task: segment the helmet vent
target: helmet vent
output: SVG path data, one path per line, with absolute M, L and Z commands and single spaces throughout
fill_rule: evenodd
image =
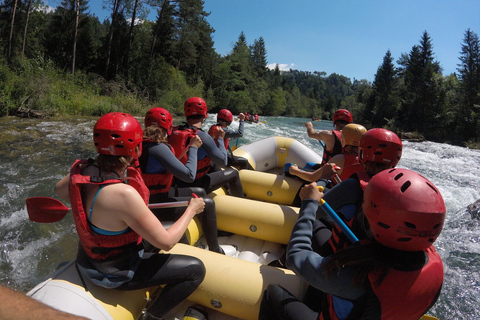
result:
M 121 135 L 117 134 L 111 134 L 111 137 L 116 138 L 116 139 L 121 138 Z
M 380 143 L 379 146 L 379 147 L 386 148 L 387 146 L 388 145 L 384 143 Z
M 404 223 L 406 226 L 406 227 L 414 229 L 416 229 L 416 225 L 412 223 L 408 222 L 404 222 Z
M 120 148 L 121 149 L 125 147 L 125 146 L 120 144 L 116 144 L 115 146 L 116 148 Z
M 407 242 L 411 240 L 413 238 L 398 238 L 397 241 L 400 242 Z
M 401 187 L 400 189 L 403 194 L 411 185 L 411 182 L 410 181 L 406 181 Z
M 403 173 L 401 173 L 397 174 L 394 178 L 395 181 L 396 179 L 396 181 L 400 179 L 403 175 Z M 391 170 L 390 172 L 392 172 Z
M 378 222 L 378 224 L 376 224 L 382 228 L 387 229 L 391 228 L 390 227 L 390 226 L 381 222 Z
M 429 183 L 427 183 L 428 186 L 437 194 L 438 194 L 438 190 L 432 185 Z

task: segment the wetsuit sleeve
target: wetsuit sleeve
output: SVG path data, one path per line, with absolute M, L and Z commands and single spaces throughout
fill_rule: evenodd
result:
M 223 139 L 217 139 L 218 145 L 215 142 L 208 134 L 202 131 L 198 130 L 197 134 L 198 134 L 201 139 L 203 143 L 202 146 L 207 152 L 212 162 L 221 167 L 226 167 L 228 159 L 227 156 L 227 152 L 224 144 Z
M 229 138 L 231 139 L 243 137 L 244 129 L 244 121 L 239 121 L 239 125 L 238 130 L 224 129 L 225 133 L 225 138 Z
M 293 229 L 289 243 L 287 247 L 287 255 L 286 266 L 311 285 L 320 290 L 326 293 L 349 299 L 356 299 L 365 294 L 365 288 L 354 286 L 353 279 L 355 269 L 347 267 L 332 271 L 326 274 L 324 268 L 324 264 L 330 258 L 324 258 L 312 250 L 312 240 L 313 224 L 316 217 L 316 212 L 319 205 L 318 202 L 312 199 L 305 199 L 302 203 L 298 220 Z
M 188 183 L 193 182 L 195 179 L 197 168 L 197 148 L 190 146 L 188 152 L 188 159 L 185 165 L 180 161 L 176 158 L 167 145 L 161 143 L 154 147 L 150 148 L 149 154 L 161 163 L 166 170 L 170 172 L 179 179 Z

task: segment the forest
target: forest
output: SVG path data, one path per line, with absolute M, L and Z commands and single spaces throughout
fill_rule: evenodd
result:
M 235 114 L 242 112 L 255 112 L 260 115 L 330 119 L 335 109 L 344 108 L 352 112 L 355 121 L 368 128 L 384 127 L 399 133 L 409 133 L 429 140 L 479 148 L 480 144 L 480 39 L 472 29 L 465 30 L 464 37 L 451 46 L 458 46 L 459 55 L 457 72 L 447 75 L 443 74 L 440 62 L 435 60 L 433 41 L 426 30 L 419 37 L 419 42 L 395 59 L 388 49 L 375 74 L 373 82 L 349 78 L 335 73 L 328 75 L 322 71 L 311 72 L 296 70 L 280 71 L 278 66 L 272 70 L 267 68 L 266 40 L 262 37 L 247 42 L 247 35 L 241 32 L 229 53 L 223 57 L 215 51 L 212 37 L 215 31 L 208 23 L 203 0 L 102 0 L 105 9 L 110 12 L 109 18 L 102 22 L 89 11 L 89 0 L 64 0 L 55 8 L 49 8 L 43 0 L 0 0 L 0 116 L 16 115 L 25 110 L 37 110 L 49 115 L 100 115 L 113 111 L 122 111 L 141 116 L 149 107 L 158 106 L 168 109 L 172 114 L 182 115 L 184 100 L 194 95 L 206 99 L 210 113 L 226 107 Z M 154 22 L 147 18 L 156 16 Z

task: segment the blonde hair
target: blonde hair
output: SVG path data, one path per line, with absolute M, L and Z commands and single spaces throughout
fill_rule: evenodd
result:
M 157 126 L 158 125 L 152 125 L 147 127 L 146 127 L 144 131 L 144 139 L 148 139 L 154 141 L 158 143 L 168 143 L 167 139 L 166 130 L 165 128 Z

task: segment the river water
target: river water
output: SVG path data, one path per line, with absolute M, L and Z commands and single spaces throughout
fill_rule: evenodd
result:
M 97 118 L 89 117 L 56 119 L 52 120 L 5 117 L 0 119 L 0 171 L 4 173 L 0 177 L 0 284 L 26 292 L 39 282 L 49 277 L 60 262 L 75 259 L 77 237 L 72 217 L 70 213 L 62 221 L 49 224 L 40 224 L 29 221 L 25 205 L 25 198 L 37 196 L 55 197 L 53 190 L 54 184 L 66 174 L 75 159 L 95 156 L 91 132 Z M 439 300 L 429 313 L 441 319 L 480 319 L 480 221 L 471 217 L 466 207 L 480 198 L 480 151 L 432 142 L 404 142 L 404 152 L 398 166 L 417 171 L 432 181 L 441 191 L 447 206 L 446 224 L 435 245 L 443 259 L 445 270 L 445 281 Z M 308 138 L 304 123 L 310 119 L 277 117 L 261 117 L 258 124 L 245 124 L 245 137 L 237 140 L 240 145 L 273 135 L 288 136 L 296 139 L 320 153 L 323 149 L 316 140 Z M 332 124 L 328 121 L 313 122 L 316 129 L 332 129 Z M 214 123 L 214 115 L 210 115 L 203 129 Z M 238 143 L 235 138 L 230 143 L 231 147 Z M 231 128 L 237 127 L 239 122 L 233 122 Z

